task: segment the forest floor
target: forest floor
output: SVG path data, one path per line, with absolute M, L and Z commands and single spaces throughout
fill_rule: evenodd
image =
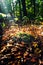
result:
M 21 26 L 15 25 L 17 26 L 11 26 L 8 28 L 4 29 L 3 40 L 5 38 L 6 40 L 6 38 L 15 36 L 19 33 L 23 33 L 30 34 L 34 36 L 43 36 L 43 25 L 27 25 Z
M 20 64 L 25 65 L 43 65 L 43 25 L 38 25 L 40 26 L 34 25 L 28 25 L 20 26 L 16 25 L 18 26 L 11 26 L 8 28 L 4 29 L 3 39 L 2 37 L 3 42 L 0 49 L 0 64 L 3 65 L 22 65 Z M 31 35 L 36 39 L 34 41 L 30 43 L 31 45 L 30 47 L 29 44 L 25 44 L 25 42 L 24 41 L 20 41 L 19 36 L 20 32 L 22 34 L 27 34 Z

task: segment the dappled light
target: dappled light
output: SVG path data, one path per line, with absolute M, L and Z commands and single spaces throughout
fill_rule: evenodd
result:
M 0 0 L 0 65 L 43 65 L 43 1 L 41 0 Z

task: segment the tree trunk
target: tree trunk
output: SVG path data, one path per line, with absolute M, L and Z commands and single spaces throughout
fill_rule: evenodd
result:
M 2 43 L 2 41 L 3 29 L 2 27 L 3 19 L 0 19 L 0 46 Z
M 22 4 L 23 14 L 23 16 L 27 16 L 27 14 L 26 5 L 25 0 L 21 0 Z
M 37 0 L 29 0 L 31 1 L 31 5 L 33 5 L 34 11 L 34 21 L 35 19 L 35 8 L 36 10 L 35 5 L 35 1 Z
M 35 0 L 33 0 L 34 10 L 34 20 L 35 18 Z
M 22 20 L 22 15 L 21 8 L 21 4 L 20 0 L 18 0 L 19 4 L 19 8 L 20 16 L 20 20 Z
M 34 22 L 35 20 L 35 15 L 36 17 L 35 12 L 35 8 L 36 10 L 35 5 L 35 1 L 37 0 L 32 0 L 32 4 L 34 9 Z

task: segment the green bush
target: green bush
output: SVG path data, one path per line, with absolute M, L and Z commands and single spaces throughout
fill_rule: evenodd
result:
M 0 17 L 1 20 L 3 18 L 1 14 Z
M 35 21 L 34 24 L 39 25 L 41 24 L 41 21 L 43 21 L 43 18 L 41 16 L 37 16 Z
M 38 21 L 43 21 L 43 20 L 42 16 L 37 16 L 36 19 Z
M 4 19 L 2 15 L 0 13 L 0 20 L 2 28 L 5 27 Z
M 3 22 L 4 19 L 2 15 L 0 13 L 0 22 Z
M 22 24 L 24 25 L 29 23 L 29 18 L 26 16 L 25 16 L 21 19 L 23 20 Z
M 23 41 L 28 44 L 31 44 L 32 40 L 33 42 L 35 38 L 31 35 L 29 34 L 27 34 L 23 33 L 25 34 L 21 33 L 20 32 L 19 36 L 22 40 Z
M 34 24 L 39 25 L 41 24 L 41 21 L 39 21 L 35 20 Z

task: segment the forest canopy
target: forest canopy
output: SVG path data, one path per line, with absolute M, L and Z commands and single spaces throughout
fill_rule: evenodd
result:
M 30 21 L 36 21 L 35 23 L 37 24 L 37 21 L 42 21 L 41 22 L 43 21 L 43 0 L 0 0 L 0 12 L 5 13 L 7 16 L 8 12 L 12 17 L 13 18 L 14 16 L 14 20 L 16 17 L 17 21 L 19 19 L 20 20 L 24 19 L 22 18 L 24 17 L 25 19 L 25 15 L 29 20 Z M 34 22 L 32 22 L 32 23 L 33 23 Z M 38 22 L 38 23 L 39 23 L 40 22 Z M 17 19 L 17 18 L 18 18 L 18 19 Z

